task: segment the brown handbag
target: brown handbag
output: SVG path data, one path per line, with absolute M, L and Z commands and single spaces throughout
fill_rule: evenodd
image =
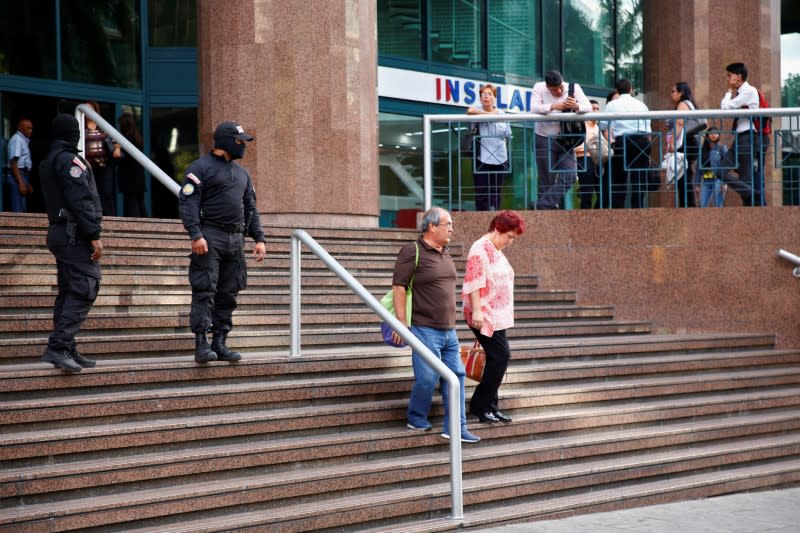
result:
M 478 340 L 476 340 L 473 346 L 461 346 L 461 359 L 466 371 L 466 376 L 472 380 L 477 382 L 481 382 L 486 362 L 486 355 Z

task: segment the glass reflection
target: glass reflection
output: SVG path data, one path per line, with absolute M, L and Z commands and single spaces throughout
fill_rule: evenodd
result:
M 522 76 L 536 77 L 541 70 L 539 62 L 540 52 L 540 43 L 537 37 L 539 0 L 525 2 L 514 2 L 494 1 L 489 4 L 488 23 L 488 66 L 490 70 L 507 72 Z
M 151 159 L 168 175 L 172 177 L 176 182 L 181 183 L 186 169 L 191 162 L 198 158 L 197 108 L 153 108 L 150 114 Z M 153 179 L 152 196 L 152 211 L 154 217 L 165 218 L 174 218 L 178 217 L 176 197 L 157 181 Z
M 4 1 L 0 3 L 0 74 L 6 74 L 54 79 L 58 76 L 56 70 L 55 7 L 52 0 L 28 0 L 24 2 Z
M 197 0 L 148 0 L 148 33 L 149 45 L 153 47 L 194 47 L 197 43 L 196 27 L 197 23 Z
M 62 72 L 64 80 L 129 88 L 141 88 L 140 59 L 140 27 L 139 4 L 138 0 L 63 0 L 61 4 Z

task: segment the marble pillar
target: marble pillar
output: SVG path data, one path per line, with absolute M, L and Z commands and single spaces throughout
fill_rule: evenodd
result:
M 198 53 L 200 98 L 199 123 L 201 154 L 211 147 L 211 135 L 216 124 L 224 120 L 237 120 L 257 138 L 249 146 L 242 163 L 251 172 L 264 225 L 304 227 L 378 227 L 379 195 L 377 148 L 377 66 L 376 3 L 372 0 L 204 0 L 198 3 Z
M 638 89 L 644 93 L 644 101 L 651 110 L 674 109 L 668 90 L 678 81 L 685 81 L 689 83 L 700 108 L 719 109 L 720 102 L 727 89 L 725 66 L 731 63 L 744 62 L 748 69 L 748 81 L 763 91 L 773 106 L 780 106 L 781 75 L 780 68 L 780 0 L 695 0 L 691 2 L 666 2 L 648 1 L 642 2 L 644 32 L 643 47 L 644 87 Z M 766 189 L 768 193 L 768 202 L 772 205 L 780 205 L 780 173 L 774 169 L 774 165 L 767 165 Z M 667 203 L 674 202 L 674 195 L 666 194 Z M 766 157 L 774 157 L 771 149 Z M 660 201 L 656 205 L 667 205 Z

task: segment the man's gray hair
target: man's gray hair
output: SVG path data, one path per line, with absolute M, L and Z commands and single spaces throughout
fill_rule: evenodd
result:
M 439 207 L 432 207 L 424 213 L 420 223 L 420 231 L 423 233 L 427 232 L 430 225 L 439 226 L 441 214 L 446 211 Z

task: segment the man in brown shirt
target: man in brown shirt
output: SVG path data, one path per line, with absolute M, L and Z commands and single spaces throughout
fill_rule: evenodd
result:
M 415 243 L 409 243 L 401 249 L 396 260 L 393 275 L 393 286 L 396 316 L 402 323 L 406 323 L 406 290 L 413 278 L 412 313 L 410 331 L 450 369 L 459 377 L 461 409 L 460 414 L 461 442 L 478 442 L 480 438 L 468 432 L 464 407 L 464 383 L 465 371 L 460 359 L 460 348 L 455 329 L 456 305 L 456 268 L 447 248 L 453 231 L 452 218 L 445 209 L 434 207 L 424 213 L 421 223 L 422 234 Z M 412 351 L 412 365 L 415 379 L 409 402 L 407 428 L 426 431 L 432 428 L 428 418 L 434 391 L 441 378 L 416 351 Z M 448 387 L 443 383 L 440 388 L 445 409 L 442 437 L 449 439 Z M 395 332 L 394 339 L 399 345 L 400 338 Z M 415 268 L 418 249 L 419 258 Z

